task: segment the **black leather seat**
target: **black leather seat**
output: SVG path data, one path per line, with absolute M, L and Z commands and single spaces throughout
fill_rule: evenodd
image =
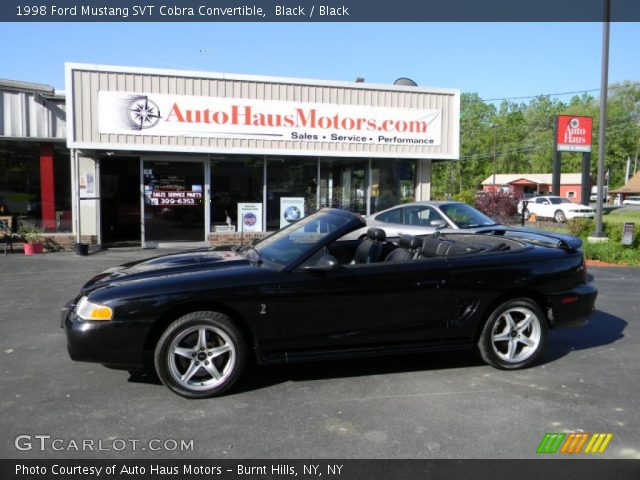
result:
M 419 253 L 419 257 L 433 257 L 437 255 L 438 247 L 440 246 L 441 240 L 435 237 L 424 237 L 422 247 Z
M 445 256 L 449 254 L 453 249 L 455 244 L 451 241 L 442 239 L 435 237 L 426 237 L 423 241 L 422 247 L 419 252 L 419 258 L 426 258 L 438 256 Z
M 406 261 L 414 259 L 419 248 L 421 247 L 422 243 L 421 239 L 410 235 L 402 235 L 399 239 L 399 246 L 387 255 L 384 262 L 395 262 Z
M 373 263 L 381 261 L 384 253 L 384 243 L 386 240 L 386 235 L 384 230 L 372 227 L 367 230 L 367 236 L 357 248 L 352 263 L 355 264 L 364 264 Z

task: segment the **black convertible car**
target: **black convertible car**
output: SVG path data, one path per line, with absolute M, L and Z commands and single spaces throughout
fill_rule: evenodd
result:
M 582 321 L 593 311 L 597 290 L 589 284 L 579 238 L 506 229 L 488 234 L 445 234 L 423 237 L 403 236 L 391 242 L 382 230 L 370 228 L 366 239 L 340 241 L 346 234 L 365 225 L 362 219 L 350 212 L 325 208 L 273 234 L 258 243 L 228 253 L 204 249 L 162 256 L 110 269 L 92 278 L 61 312 L 71 358 L 129 370 L 154 369 L 163 383 L 177 393 L 192 398 L 215 396 L 232 387 L 252 358 L 262 364 L 477 347 L 484 361 L 497 368 L 518 369 L 534 363 L 543 352 L 549 327 Z

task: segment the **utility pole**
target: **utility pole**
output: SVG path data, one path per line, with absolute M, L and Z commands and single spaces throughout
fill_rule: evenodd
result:
M 599 137 L 599 149 L 597 175 L 597 193 L 596 216 L 596 229 L 593 236 L 597 238 L 604 238 L 603 229 L 603 205 L 604 197 L 603 193 L 605 158 L 605 138 L 607 119 L 608 74 L 609 52 L 610 9 L 610 0 L 604 0 L 604 15 L 603 34 L 602 57 L 601 85 L 600 92 L 600 114 Z
M 497 125 L 493 124 L 491 128 L 493 129 L 493 191 L 495 194 L 496 190 L 496 167 L 497 145 Z

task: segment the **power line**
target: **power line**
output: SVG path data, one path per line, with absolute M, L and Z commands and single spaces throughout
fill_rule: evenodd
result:
M 500 156 L 505 153 L 525 152 L 529 152 L 553 147 L 553 143 L 548 143 L 550 144 L 532 145 L 528 146 L 502 150 L 500 151 L 496 151 L 496 155 Z M 493 158 L 493 152 L 489 153 L 483 153 L 471 154 L 460 158 L 460 161 L 474 159 Z
M 509 100 L 518 100 L 531 99 L 541 97 L 563 96 L 568 95 L 573 95 L 582 93 L 586 93 L 600 91 L 600 88 L 596 88 L 592 89 L 588 89 L 576 91 L 568 92 L 552 93 L 533 95 L 529 96 L 507 97 L 503 98 L 481 99 L 481 101 L 486 102 L 500 101 Z M 609 90 L 621 88 L 639 86 L 640 83 L 633 83 L 631 84 L 614 85 L 608 87 Z

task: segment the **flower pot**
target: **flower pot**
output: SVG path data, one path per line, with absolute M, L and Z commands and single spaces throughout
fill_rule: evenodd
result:
M 43 251 L 43 244 L 41 243 L 24 243 L 24 251 L 25 255 L 32 255 L 41 254 Z

